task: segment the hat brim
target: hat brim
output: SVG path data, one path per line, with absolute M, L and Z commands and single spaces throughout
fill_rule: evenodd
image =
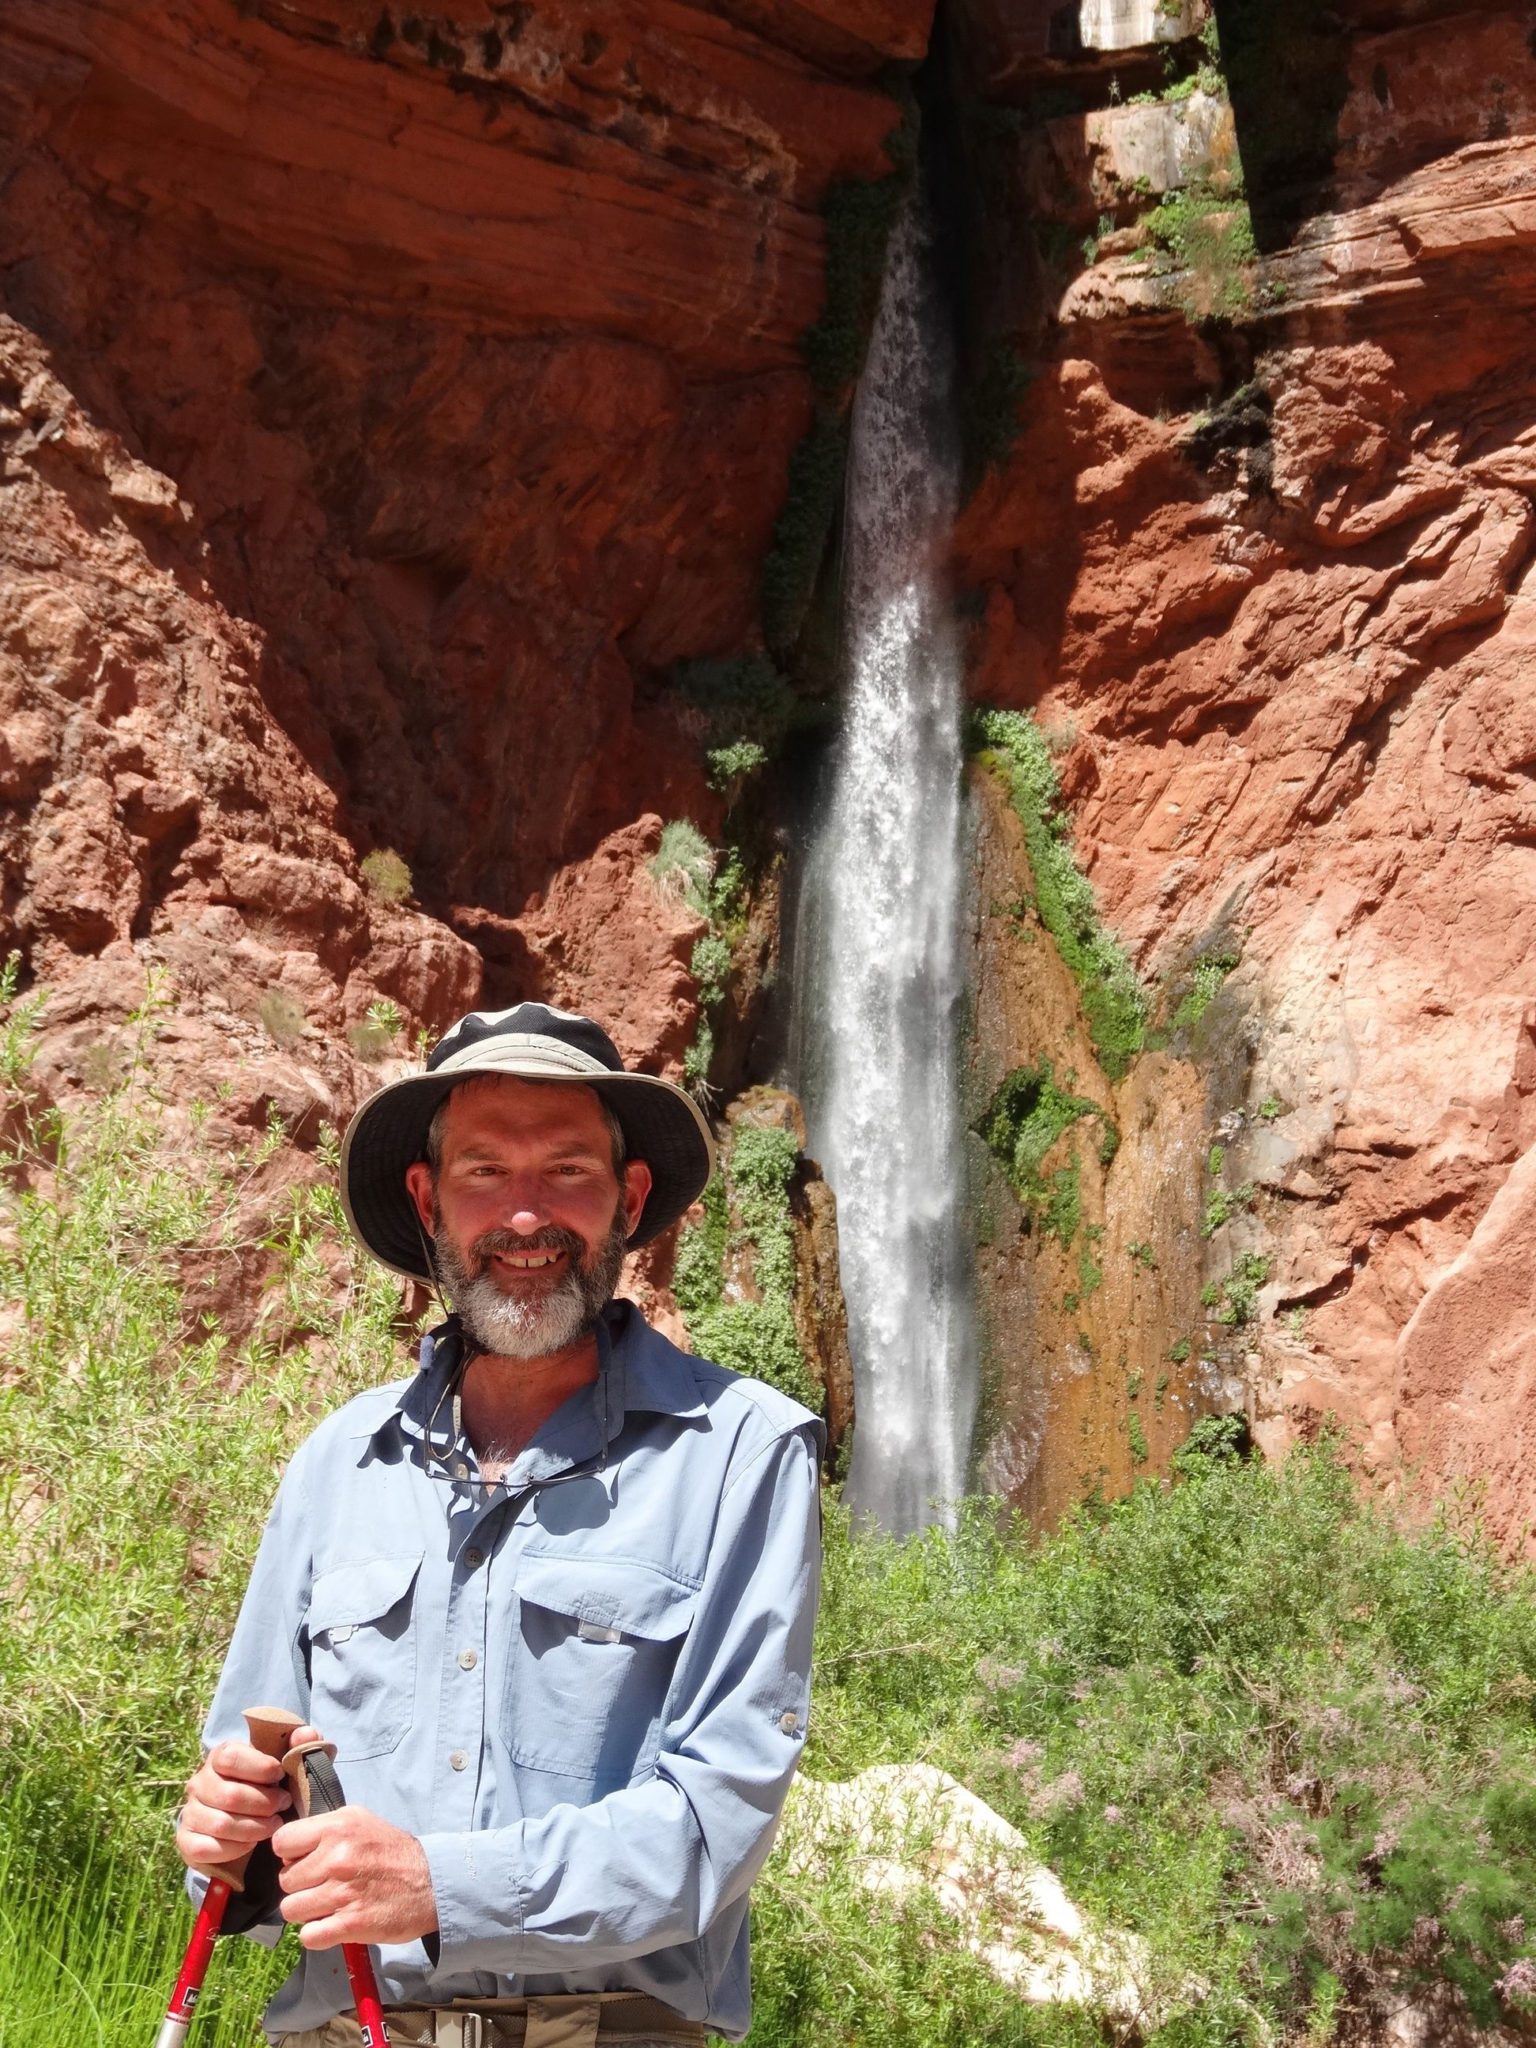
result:
M 454 1087 L 477 1076 L 500 1075 L 546 1084 L 590 1086 L 605 1100 L 620 1122 L 628 1158 L 645 1160 L 652 1174 L 652 1188 L 627 1246 L 635 1250 L 668 1229 L 702 1193 L 714 1168 L 715 1148 L 707 1122 L 692 1097 L 676 1085 L 653 1076 L 624 1072 L 569 1073 L 529 1072 L 526 1055 L 498 1062 L 492 1054 L 453 1070 L 409 1076 L 382 1088 L 362 1104 L 347 1127 L 340 1158 L 340 1194 L 347 1221 L 358 1241 L 385 1266 L 404 1277 L 432 1284 L 426 1239 L 405 1181 L 408 1167 L 426 1156 L 427 1133 L 436 1110 Z

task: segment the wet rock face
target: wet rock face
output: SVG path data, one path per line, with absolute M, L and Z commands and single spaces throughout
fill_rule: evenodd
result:
M 1523 13 L 1419 7 L 1357 9 L 1346 26 L 1330 175 L 1334 204 L 1249 268 L 1224 317 L 1198 318 L 1170 256 L 1117 229 L 1018 341 L 1035 353 L 1014 447 L 973 496 L 959 534 L 959 576 L 974 592 L 973 688 L 979 700 L 1031 707 L 1060 742 L 1078 846 L 1108 917 L 1153 982 L 1224 933 L 1242 956 L 1209 1023 L 1207 1137 L 1225 1139 L 1230 1178 L 1256 1188 L 1255 1241 L 1273 1262 L 1248 1371 L 1260 1439 L 1276 1447 L 1336 1412 L 1383 1472 L 1411 1459 L 1423 1488 L 1486 1478 L 1491 1520 L 1513 1542 L 1532 1512 L 1520 1347 L 1530 1326 L 1524 1292 L 1489 1285 L 1526 1230 L 1523 1164 L 1536 1133 L 1531 1009 L 1536 931 L 1530 908 L 1532 554 L 1536 385 L 1528 355 L 1532 55 Z M 1237 145 L 1248 154 L 1234 85 Z
M 692 921 L 649 876 L 660 819 L 719 822 L 697 753 L 656 690 L 677 658 L 739 649 L 756 633 L 758 573 L 811 402 L 798 344 L 822 303 L 822 198 L 836 179 L 883 175 L 895 108 L 871 74 L 925 44 L 928 10 L 899 0 L 748 0 L 717 13 L 648 6 L 275 7 L 199 0 L 170 12 L 97 0 L 9 8 L 0 27 L 0 462 L 0 789 L 6 801 L 0 944 L 57 993 L 46 1054 L 61 1087 L 142 994 L 150 962 L 169 970 L 185 1018 L 187 1088 L 210 1086 L 230 1048 L 245 1065 L 299 1057 L 324 1083 L 325 1115 L 342 1114 L 377 1073 L 345 1040 L 382 1000 L 400 1013 L 382 1057 L 476 1003 L 537 996 L 604 1015 L 628 1057 L 673 1072 L 693 1031 Z M 399 859 L 375 888 L 362 863 L 386 851 Z

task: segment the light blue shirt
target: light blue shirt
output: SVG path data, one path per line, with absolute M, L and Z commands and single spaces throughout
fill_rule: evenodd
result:
M 819 1422 L 777 1390 L 679 1351 L 622 1302 L 599 1325 L 600 1375 L 554 1413 L 495 1486 L 481 1482 L 469 1445 L 454 1431 L 450 1387 L 462 1340 L 453 1321 L 424 1340 L 418 1376 L 359 1396 L 321 1425 L 295 1455 L 276 1497 L 205 1731 L 207 1742 L 244 1734 L 240 1710 L 255 1703 L 291 1707 L 334 1742 L 346 1797 L 420 1837 L 431 1869 L 440 1933 L 375 1951 L 385 2005 L 628 1988 L 734 2039 L 750 2024 L 747 1889 L 767 1854 L 805 1735 L 819 1558 Z M 351 2006 L 339 1950 L 306 1953 L 265 2014 L 269 2034 L 313 2028 Z

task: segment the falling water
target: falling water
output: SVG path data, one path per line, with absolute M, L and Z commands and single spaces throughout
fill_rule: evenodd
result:
M 870 351 L 854 409 L 845 538 L 845 620 L 849 681 L 831 797 L 807 870 L 802 927 L 807 966 L 801 1077 L 815 1150 L 838 1197 L 841 1268 L 855 1371 L 856 1425 L 848 1491 L 854 1505 L 897 1532 L 940 1518 L 963 1490 L 976 1399 L 974 1346 L 960 1218 L 963 1169 L 955 1044 L 960 993 L 961 858 L 960 659 L 941 563 L 958 496 L 950 344 L 933 283 L 930 231 L 915 200 L 896 228 Z

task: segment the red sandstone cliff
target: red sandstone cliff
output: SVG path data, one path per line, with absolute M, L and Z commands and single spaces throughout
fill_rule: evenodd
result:
M 1258 1185 L 1258 1208 L 1205 1256 L 1261 1246 L 1273 1268 L 1248 1360 L 1258 1432 L 1273 1445 L 1332 1410 L 1358 1433 L 1370 1462 L 1436 1493 L 1458 1478 L 1486 1483 L 1493 1522 L 1513 1542 L 1530 1516 L 1532 1294 L 1526 1252 L 1536 1221 L 1528 1151 L 1536 1137 L 1536 871 L 1532 865 L 1536 377 L 1528 344 L 1536 281 L 1536 58 L 1523 8 L 1363 7 L 1327 32 L 1333 128 L 1320 182 L 1291 206 L 1321 205 L 1268 247 L 1179 263 L 1136 222 L 1166 186 L 1135 194 L 1136 166 L 1175 159 L 1167 137 L 1201 107 L 1117 106 L 1052 121 L 1058 220 L 1120 207 L 1065 283 L 1042 271 L 1012 330 L 1037 365 L 1014 448 L 969 504 L 958 541 L 961 576 L 985 596 L 972 680 L 979 699 L 1033 706 L 1062 737 L 1078 842 L 1106 913 L 1148 977 L 1172 974 L 1200 948 L 1241 953 L 1208 1038 L 1207 1133 L 1226 1115 L 1234 1179 Z M 1235 130 L 1203 136 L 1205 193 L 1221 196 L 1222 150 L 1245 149 L 1242 102 L 1234 80 Z
M 758 571 L 810 400 L 797 342 L 821 305 L 822 198 L 833 179 L 884 174 L 893 103 L 868 81 L 883 61 L 922 50 L 926 12 L 901 5 L 554 6 L 464 4 L 424 16 L 368 7 L 24 0 L 0 16 L 0 461 L 0 682 L 6 705 L 1 938 L 52 991 L 44 1066 L 63 1087 L 141 993 L 150 960 L 174 974 L 181 1089 L 209 1091 L 238 1055 L 237 1113 L 342 1113 L 369 1079 L 341 1037 L 383 996 L 403 1013 L 395 1051 L 485 994 L 533 993 L 604 1009 L 630 1057 L 675 1067 L 693 1026 L 692 915 L 657 893 L 645 869 L 663 816 L 715 819 L 715 802 L 653 685 L 677 658 L 740 649 L 755 633 Z M 360 860 L 387 848 L 409 869 L 410 901 L 393 905 L 364 881 Z
M 881 176 L 894 110 L 877 74 L 924 52 L 929 9 L 895 0 L 461 4 L 427 13 L 225 0 L 16 0 L 0 14 L 0 859 L 0 939 L 51 990 L 42 1071 L 60 1093 L 106 1075 L 153 962 L 178 991 L 162 1050 L 171 1084 L 241 1124 L 341 1117 L 389 1052 L 478 998 L 533 993 L 606 1011 L 631 1058 L 673 1069 L 694 1027 L 693 916 L 648 874 L 663 817 L 718 815 L 661 681 L 676 659 L 755 645 L 760 569 L 812 399 L 798 344 L 823 302 L 821 199 L 836 180 Z M 1248 1358 L 1257 1426 L 1270 1442 L 1340 1410 L 1383 1469 L 1488 1479 L 1495 1522 L 1512 1542 L 1530 1513 L 1528 1369 L 1536 1052 L 1529 652 L 1536 387 L 1526 342 L 1536 281 L 1536 64 L 1524 10 L 1440 0 L 1300 4 L 1267 62 L 1242 37 L 1266 9 L 1226 3 L 1232 91 L 1162 97 L 1204 6 L 967 2 L 948 52 L 976 197 L 972 264 L 980 329 L 1032 367 L 1011 451 L 975 491 L 957 538 L 961 577 L 980 595 L 973 694 L 1035 709 L 1059 736 L 1084 862 L 1145 975 L 1173 974 L 1214 933 L 1242 955 L 1213 1012 L 1200 1142 L 1223 1116 L 1259 1202 L 1236 1229 L 1275 1262 Z M 1149 203 L 1197 186 L 1208 200 L 1195 253 L 1148 236 Z M 405 898 L 364 878 L 363 858 L 389 849 L 410 873 Z M 387 1049 L 366 1026 L 384 999 L 403 1020 Z M 1242 171 L 1262 256 L 1235 232 Z

